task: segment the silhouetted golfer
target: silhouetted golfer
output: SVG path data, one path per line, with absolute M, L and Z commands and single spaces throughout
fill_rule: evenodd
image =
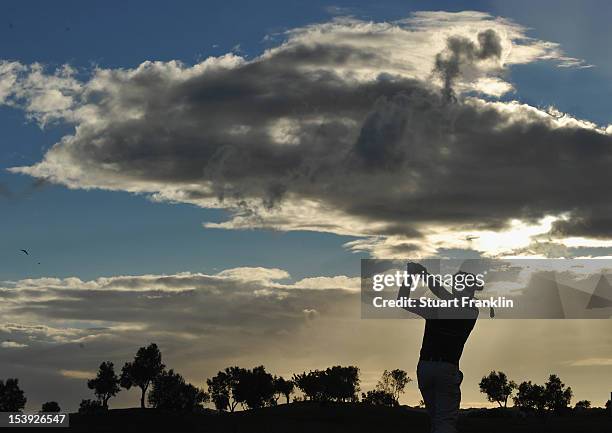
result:
M 406 310 L 413 312 L 425 318 L 426 322 L 417 371 L 418 385 L 431 420 L 431 433 L 455 433 L 461 398 L 460 385 L 463 379 L 463 375 L 459 368 L 459 362 L 465 344 L 478 318 L 479 310 L 475 307 L 444 308 L 422 307 L 406 308 Z M 474 284 L 467 285 L 460 291 L 452 287 L 452 293 L 448 292 L 441 283 L 433 278 L 427 279 L 429 288 L 439 299 L 446 300 L 466 298 L 473 299 L 475 290 L 482 290 L 481 286 Z M 408 263 L 407 272 L 412 275 L 420 274 L 427 275 L 427 269 L 420 264 Z M 397 297 L 410 297 L 410 288 L 402 286 Z M 467 275 L 470 273 L 459 271 L 455 275 Z

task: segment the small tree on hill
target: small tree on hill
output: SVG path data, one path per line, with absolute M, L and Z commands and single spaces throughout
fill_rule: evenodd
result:
M 523 382 L 519 385 L 517 395 L 513 399 L 516 406 L 523 410 L 533 410 L 539 412 L 543 412 L 546 407 L 546 401 L 544 393 L 544 387 L 540 385 L 534 384 L 530 382 Z
M 274 377 L 274 383 L 275 395 L 280 396 L 284 396 L 286 399 L 286 403 L 289 404 L 291 394 L 294 392 L 295 385 L 293 381 L 284 379 L 283 377 Z
M 384 390 L 376 389 L 378 390 L 369 391 L 366 393 L 362 393 L 362 402 L 368 404 L 378 406 L 382 406 L 393 407 L 398 406 L 398 400 L 389 392 Z
M 258 366 L 251 370 L 243 369 L 240 373 L 235 388 L 235 397 L 236 401 L 251 409 L 255 409 L 275 404 L 274 396 L 275 392 L 273 376 L 265 370 L 264 366 Z
M 359 388 L 359 368 L 352 366 L 345 367 L 339 366 L 335 366 L 326 369 L 325 371 L 316 370 L 299 374 L 294 374 L 293 381 L 298 388 L 304 393 L 306 399 L 316 401 L 357 401 Z
M 85 399 L 81 401 L 78 411 L 79 413 L 86 414 L 97 413 L 105 411 L 106 409 L 99 400 Z
M 544 393 L 546 401 L 546 405 L 549 410 L 559 413 L 567 409 L 570 404 L 573 393 L 571 387 L 565 387 L 565 385 L 557 375 L 553 374 L 549 376 L 549 380 L 545 383 L 544 389 Z
M 384 370 L 381 378 L 376 386 L 376 390 L 385 392 L 391 395 L 399 403 L 400 394 L 404 393 L 406 385 L 412 381 L 405 371 L 398 369 L 390 371 Z
M 225 411 L 226 410 L 233 412 L 238 403 L 236 399 L 236 387 L 240 377 L 244 369 L 235 366 L 226 368 L 224 371 L 219 371 L 216 376 L 207 380 L 208 390 L 210 397 L 217 410 Z
M 151 343 L 149 346 L 140 348 L 137 352 L 133 362 L 126 362 L 122 369 L 120 383 L 122 387 L 129 389 L 133 386 L 139 387 L 141 391 L 141 395 L 140 404 L 141 408 L 145 408 L 145 395 L 149 386 L 157 376 L 161 374 L 165 367 L 162 361 L 161 353 L 158 347 L 155 343 Z
M 359 390 L 359 368 L 352 366 L 345 367 L 339 366 L 335 366 L 327 369 L 326 368 L 325 375 L 323 375 L 324 385 L 324 392 L 327 394 L 326 399 L 345 402 L 346 401 L 357 401 L 357 394 Z
M 293 381 L 299 390 L 300 389 L 304 395 L 305 400 L 320 401 L 324 399 L 324 385 L 323 377 L 325 373 L 319 370 L 313 370 L 315 371 L 304 372 L 300 374 L 293 374 Z
M 553 374 L 549 376 L 549 380 L 543 386 L 526 382 L 521 383 L 518 388 L 518 392 L 514 400 L 516 406 L 525 410 L 534 410 L 541 413 L 547 410 L 559 413 L 567 409 L 570 404 L 573 393 L 570 387 L 566 387 L 559 377 Z
M 119 383 L 119 379 L 115 373 L 113 362 L 103 362 L 100 366 L 96 378 L 92 379 L 87 382 L 88 387 L 93 390 L 95 395 L 101 402 L 104 408 L 108 408 L 108 400 L 120 391 Z
M 62 410 L 61 409 L 58 403 L 54 401 L 50 401 L 42 404 L 41 411 L 42 412 L 59 412 Z
M 175 411 L 188 412 L 192 412 L 202 407 L 202 404 L 209 401 L 209 395 L 191 384 L 186 382 L 182 376 L 172 370 L 164 371 L 153 380 L 152 388 L 148 396 L 148 402 L 153 408 Z
M 575 405 L 575 409 L 579 410 L 583 410 L 588 409 L 591 407 L 591 402 L 588 400 L 580 400 L 582 401 L 578 401 Z
M 488 376 L 483 377 L 479 383 L 480 391 L 486 394 L 488 401 L 498 403 L 500 407 L 507 407 L 508 398 L 510 397 L 517 386 L 515 382 L 509 381 L 507 375 L 502 372 L 491 371 Z
M 27 400 L 23 391 L 19 387 L 17 378 L 9 378 L 4 381 L 0 380 L 0 412 L 19 412 L 24 408 Z

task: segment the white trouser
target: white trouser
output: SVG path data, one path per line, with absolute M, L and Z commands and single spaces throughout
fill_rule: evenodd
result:
M 463 379 L 463 375 L 457 366 L 451 363 L 439 361 L 419 361 L 417 371 L 418 385 L 431 420 L 431 433 L 456 433 L 458 428 L 456 428 L 461 397 L 460 385 Z

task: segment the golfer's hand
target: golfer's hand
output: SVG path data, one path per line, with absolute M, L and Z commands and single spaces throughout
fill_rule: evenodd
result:
M 412 275 L 421 274 L 421 273 L 426 274 L 427 274 L 427 269 L 422 265 L 418 263 L 412 262 L 408 262 L 407 265 L 407 272 Z

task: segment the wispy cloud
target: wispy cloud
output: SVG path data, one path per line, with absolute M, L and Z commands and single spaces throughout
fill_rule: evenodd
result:
M 612 358 L 585 358 L 587 359 L 582 359 L 570 362 L 569 365 L 575 367 L 589 367 L 608 366 L 612 366 Z
M 59 370 L 59 372 L 62 376 L 72 379 L 81 379 L 79 380 L 90 379 L 94 377 L 95 377 L 96 373 L 95 371 L 91 371 L 71 370 L 63 370 L 65 369 Z
M 4 341 L 0 343 L 0 347 L 5 348 L 20 348 L 27 347 L 28 345 L 23 343 L 19 343 L 14 341 Z

